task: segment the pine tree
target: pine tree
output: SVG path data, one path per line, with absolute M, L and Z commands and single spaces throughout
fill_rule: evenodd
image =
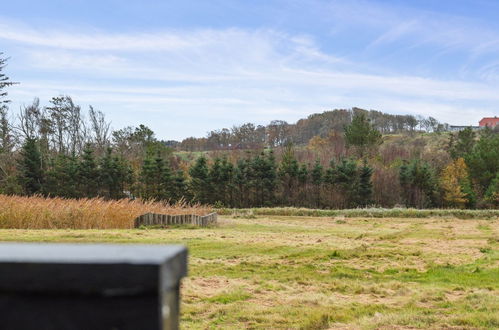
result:
M 485 195 L 485 201 L 490 204 L 489 205 L 490 207 L 497 208 L 499 207 L 499 171 L 494 179 L 493 179 L 488 188 Z
M 225 205 L 232 207 L 234 207 L 234 203 L 235 179 L 235 170 L 234 166 L 227 158 L 223 158 L 222 163 L 222 170 L 224 181 L 226 186 L 225 191 Z
M 144 159 L 141 173 L 142 185 L 142 198 L 159 200 L 168 199 L 171 197 L 171 188 L 173 181 L 170 167 L 168 162 L 164 160 L 159 151 L 154 158 L 149 155 Z
M 479 189 L 482 193 L 486 191 L 489 185 L 496 176 L 499 171 L 499 134 L 495 133 L 495 134 L 489 129 L 484 129 L 481 133 L 480 139 L 473 148 L 473 150 L 467 154 L 464 157 L 470 173 L 472 180 L 477 183 Z
M 98 195 L 98 170 L 95 158 L 94 157 L 94 150 L 90 144 L 86 144 L 84 148 L 82 158 L 78 165 L 78 176 L 79 190 L 82 197 L 92 198 Z
M 223 172 L 222 161 L 218 156 L 214 161 L 209 171 L 209 180 L 212 186 L 212 193 L 208 196 L 210 197 L 209 202 L 216 204 L 219 206 L 224 205 L 225 201 L 226 179 Z
M 194 201 L 206 204 L 210 202 L 211 184 L 210 186 L 208 163 L 207 165 L 207 160 L 203 155 L 197 159 L 195 163 L 189 170 L 189 174 L 191 178 L 189 186 L 191 193 L 193 196 Z
M 171 201 L 173 202 L 177 202 L 183 199 L 185 199 L 189 200 L 191 197 L 188 192 L 188 190 L 187 181 L 184 173 L 182 170 L 178 170 L 173 177 L 172 186 L 171 193 L 170 191 Z
M 374 148 L 382 143 L 382 136 L 380 132 L 373 127 L 369 121 L 364 113 L 355 114 L 350 125 L 345 126 L 345 138 L 347 147 L 354 147 L 359 157 L 364 157 L 369 150 Z
M 423 208 L 424 207 L 432 207 L 435 203 L 435 195 L 434 197 L 436 186 L 435 175 L 433 170 L 429 164 L 418 159 L 416 159 L 407 164 L 401 166 L 399 174 L 400 183 L 402 187 L 405 201 L 408 206 Z
M 358 186 L 357 165 L 355 161 L 350 159 L 342 159 L 336 167 L 336 176 L 334 182 L 342 194 L 344 198 L 344 206 L 348 207 L 352 207 L 356 206 L 357 202 L 357 196 Z
M 449 143 L 449 152 L 452 158 L 455 159 L 466 156 L 467 154 L 471 152 L 475 144 L 476 135 L 472 128 L 468 127 L 463 130 L 458 132 L 456 137 L 453 135 L 451 135 L 451 139 Z
M 359 180 L 358 193 L 357 200 L 358 200 L 357 204 L 364 207 L 369 205 L 372 203 L 373 185 L 371 179 L 373 170 L 367 163 L 364 159 L 363 166 L 359 168 Z
M 127 196 L 131 197 L 131 193 L 127 189 L 134 182 L 133 171 L 130 165 L 123 157 L 117 156 L 113 156 L 113 149 L 109 147 L 102 158 L 100 159 L 98 172 L 99 182 L 99 195 L 109 199 L 119 199 Z
M 29 195 L 37 194 L 42 192 L 42 187 L 44 176 L 43 170 L 41 164 L 41 156 L 35 139 L 26 139 L 21 152 L 21 157 L 18 166 L 19 175 L 18 178 L 21 185 L 25 193 Z
M 142 198 L 147 199 L 151 199 L 155 198 L 156 187 L 155 174 L 155 168 L 154 159 L 148 155 L 144 160 L 142 166 L 140 175 L 141 181 L 141 185 L 140 194 Z
M 59 154 L 49 161 L 49 166 L 46 172 L 43 187 L 43 191 L 46 195 L 63 197 L 68 198 L 74 198 L 81 197 L 79 173 L 79 166 L 77 158 L 74 156 L 68 156 L 63 154 Z
M 299 171 L 299 165 L 295 157 L 293 145 L 290 143 L 288 143 L 285 148 L 282 158 L 278 171 L 278 176 L 280 180 L 280 183 L 283 188 L 281 200 L 285 205 L 289 205 L 293 202 L 298 179 Z
M 246 207 L 250 205 L 251 173 L 251 166 L 250 162 L 246 159 L 239 159 L 234 170 L 234 174 L 235 198 L 237 207 Z
M 311 178 L 315 193 L 315 203 L 317 208 L 321 208 L 321 187 L 324 181 L 324 180 L 323 168 L 319 160 L 317 159 L 313 168 L 311 172 Z

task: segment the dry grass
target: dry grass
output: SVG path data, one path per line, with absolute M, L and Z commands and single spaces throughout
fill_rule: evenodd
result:
M 0 229 L 0 241 L 89 242 L 161 244 L 186 244 L 189 249 L 189 277 L 184 279 L 182 285 L 181 328 L 186 329 L 488 329 L 499 328 L 499 219 L 417 218 L 349 218 L 256 216 L 249 219 L 221 216 L 217 227 L 196 228 L 93 230 L 73 230 L 69 229 L 49 230 Z
M 125 199 L 114 201 L 108 201 L 100 198 L 88 199 L 66 199 L 60 198 L 28 197 L 0 195 L 0 228 L 11 229 L 128 229 L 133 227 L 133 221 L 137 216 L 149 212 L 164 214 L 190 214 L 203 215 L 209 213 L 212 209 L 199 205 L 190 206 L 182 202 L 173 205 L 157 202 Z

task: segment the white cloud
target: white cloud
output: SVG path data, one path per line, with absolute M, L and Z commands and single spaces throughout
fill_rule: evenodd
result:
M 162 138 L 181 138 L 192 135 L 202 135 L 205 131 L 248 121 L 261 124 L 273 119 L 293 121 L 313 113 L 333 108 L 358 106 L 385 111 L 431 115 L 440 120 L 456 124 L 474 124 L 478 116 L 497 114 L 499 82 L 448 80 L 398 74 L 365 72 L 365 67 L 323 51 L 313 37 L 305 35 L 291 35 L 269 30 L 245 30 L 241 29 L 168 31 L 134 34 L 115 34 L 104 32 L 63 32 L 16 25 L 15 30 L 0 26 L 0 39 L 16 50 L 16 60 L 22 61 L 16 67 L 29 77 L 10 91 L 11 98 L 19 104 L 28 102 L 36 95 L 45 101 L 58 94 L 72 95 L 78 103 L 91 104 L 105 111 L 117 126 L 144 123 L 155 129 Z M 397 25 L 372 43 L 372 47 L 396 40 L 419 29 L 421 22 L 415 20 L 403 25 Z M 484 69 L 483 75 L 490 77 L 497 71 L 497 65 Z M 186 132 L 186 125 L 193 129 Z

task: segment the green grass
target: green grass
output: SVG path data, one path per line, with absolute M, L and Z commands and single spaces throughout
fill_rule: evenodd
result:
M 250 219 L 256 216 L 301 216 L 324 217 L 348 217 L 391 218 L 395 217 L 400 218 L 419 218 L 442 217 L 453 217 L 463 219 L 495 219 L 499 218 L 499 210 L 490 209 L 482 210 L 446 209 L 424 209 L 402 208 L 365 208 L 337 210 L 317 209 L 313 209 L 289 207 L 276 207 L 274 208 L 260 208 L 238 209 L 223 208 L 216 211 L 220 214 Z
M 476 215 L 466 221 L 448 216 L 404 218 L 340 217 L 317 217 L 263 216 L 253 213 L 250 218 L 221 216 L 219 226 L 210 228 L 188 228 L 117 230 L 0 230 L 0 241 L 83 242 L 136 243 L 156 244 L 181 243 L 190 247 L 189 275 L 182 283 L 182 327 L 186 329 L 239 328 L 283 329 L 294 328 L 310 329 L 351 328 L 373 329 L 382 327 L 419 328 L 480 328 L 487 329 L 499 327 L 499 219 L 486 215 L 482 218 Z

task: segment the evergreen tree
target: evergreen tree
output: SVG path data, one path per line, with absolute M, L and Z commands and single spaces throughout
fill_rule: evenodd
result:
M 11 126 L 8 120 L 8 105 L 11 101 L 7 99 L 7 93 L 5 90 L 6 87 L 16 84 L 10 80 L 8 76 L 2 73 L 6 66 L 7 58 L 3 58 L 3 53 L 0 52 L 0 154 L 10 152 L 14 145 L 14 138 Z
M 293 202 L 296 188 L 298 182 L 299 170 L 299 165 L 295 157 L 294 153 L 294 149 L 292 143 L 288 143 L 285 148 L 282 158 L 280 165 L 279 163 L 278 175 L 280 183 L 283 188 L 281 200 L 285 205 L 289 205 Z
M 357 173 L 357 165 L 355 161 L 350 159 L 342 159 L 336 167 L 336 175 L 334 183 L 335 183 L 344 198 L 344 207 L 353 207 L 357 205 L 358 199 L 357 195 L 359 183 Z
M 235 188 L 234 175 L 235 173 L 234 166 L 227 158 L 223 158 L 222 163 L 222 177 L 225 184 L 225 192 L 224 201 L 225 199 L 224 205 L 231 206 L 229 207 L 234 207 L 234 192 Z
M 498 208 L 499 206 L 499 171 L 496 176 L 492 181 L 487 190 L 485 196 L 485 200 L 489 205 L 490 207 L 494 208 Z
M 463 130 L 458 132 L 456 137 L 454 134 L 450 136 L 449 148 L 449 152 L 452 158 L 455 159 L 466 156 L 467 154 L 471 152 L 475 144 L 476 135 L 474 131 L 473 131 L 471 127 L 468 127 Z
M 254 157 L 251 162 L 251 177 L 250 181 L 254 191 L 254 205 L 259 206 L 270 206 L 274 204 L 275 200 L 275 196 L 277 173 L 275 159 L 273 152 L 269 152 L 267 156 L 263 151 L 261 154 Z
M 435 175 L 433 170 L 429 164 L 418 159 L 416 159 L 408 164 L 401 166 L 399 174 L 400 181 L 403 191 L 405 201 L 408 206 L 423 208 L 424 207 L 432 207 L 435 203 L 435 197 L 434 195 L 436 187 Z
M 112 148 L 107 148 L 103 157 L 101 158 L 99 167 L 100 195 L 110 199 L 119 199 L 126 196 L 127 187 L 133 183 L 133 171 L 130 165 L 123 157 L 117 156 L 113 156 L 113 152 Z
M 143 197 L 147 199 L 153 199 L 157 200 L 168 199 L 171 197 L 170 193 L 173 180 L 169 165 L 163 158 L 159 152 L 158 152 L 155 158 L 149 156 L 144 159 L 141 175 L 143 187 Z
M 480 139 L 473 148 L 472 151 L 465 155 L 465 160 L 470 172 L 472 180 L 477 183 L 479 189 L 482 193 L 486 191 L 489 185 L 496 176 L 499 171 L 499 134 L 493 132 L 489 129 L 484 129 L 481 133 Z
M 321 208 L 321 187 L 324 179 L 323 168 L 319 160 L 317 159 L 313 168 L 311 172 L 311 177 L 312 183 L 314 187 L 315 203 L 317 208 Z
M 94 197 L 98 195 L 98 174 L 99 174 L 96 161 L 94 157 L 94 151 L 91 145 L 87 143 L 84 148 L 83 153 L 81 160 L 78 165 L 78 183 L 80 194 L 80 196 L 89 198 Z
M 46 179 L 44 180 L 43 191 L 45 195 L 56 196 L 67 198 L 75 198 L 80 197 L 79 184 L 80 183 L 79 176 L 79 169 L 78 162 L 75 156 L 68 156 L 63 154 L 59 154 L 49 161 L 49 166 L 46 172 Z
M 208 167 L 207 160 L 203 155 L 197 159 L 195 163 L 189 170 L 189 174 L 191 178 L 189 186 L 192 195 L 195 202 L 199 202 L 205 204 L 210 202 L 211 185 L 209 178 L 209 171 Z
M 42 187 L 44 176 L 43 170 L 41 164 L 41 156 L 35 139 L 26 139 L 21 152 L 21 157 L 18 164 L 18 173 L 19 171 L 18 179 L 25 193 L 29 195 L 40 193 L 42 192 Z
M 234 170 L 234 181 L 236 200 L 235 202 L 237 207 L 249 207 L 251 200 L 250 201 L 251 178 L 251 166 L 250 162 L 246 159 L 239 159 Z
M 209 202 L 214 203 L 218 205 L 225 203 L 225 193 L 226 185 L 225 179 L 223 174 L 223 170 L 221 162 L 221 158 L 216 157 L 209 171 L 209 180 L 212 186 L 212 191 L 209 197 Z
M 369 150 L 374 148 L 382 143 L 382 136 L 380 132 L 372 126 L 369 120 L 364 113 L 359 113 L 354 115 L 351 123 L 345 127 L 345 138 L 347 147 L 354 147 L 359 157 L 364 157 Z
M 188 200 L 192 197 L 188 194 L 188 190 L 187 181 L 184 173 L 182 170 L 178 170 L 173 177 L 173 178 L 172 186 L 170 194 L 172 203 L 173 202 L 177 202 L 183 199 L 186 199 Z
M 154 199 L 156 190 L 155 171 L 155 166 L 154 159 L 148 155 L 143 162 L 141 171 L 140 175 L 141 181 L 141 186 L 140 193 L 142 198 L 147 199 Z
M 357 204 L 364 207 L 372 204 L 373 185 L 371 179 L 373 172 L 373 170 L 367 163 L 364 159 L 363 166 L 359 168 L 359 182 L 357 200 Z

